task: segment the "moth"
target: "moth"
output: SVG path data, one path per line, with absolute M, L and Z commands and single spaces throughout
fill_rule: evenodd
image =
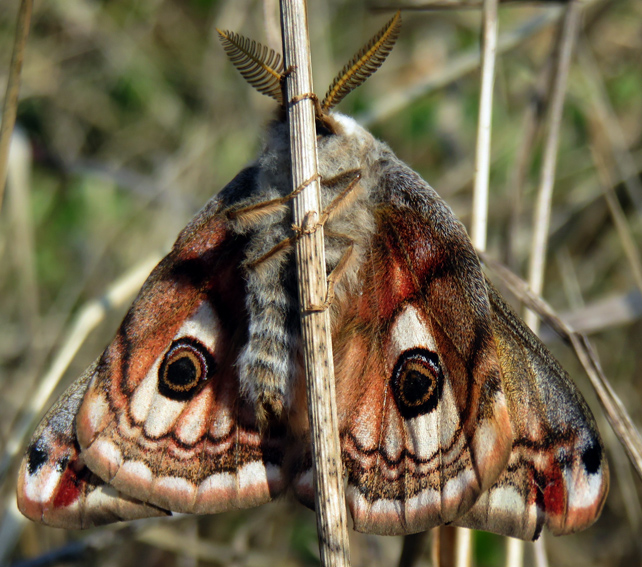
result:
M 317 114 L 317 134 L 328 277 L 334 283 L 326 308 L 330 309 L 343 466 L 347 480 L 347 499 L 356 530 L 379 534 L 408 534 L 447 523 L 530 540 L 537 538 L 545 525 L 556 536 L 584 529 L 598 518 L 608 490 L 608 467 L 592 413 L 564 370 L 501 297 L 485 276 L 464 227 L 430 186 L 354 120 L 329 110 L 382 63 L 400 31 L 398 13 L 338 75 Z M 292 229 L 288 203 L 292 195 L 287 124 L 283 112 L 268 127 L 264 151 L 197 214 L 148 278 L 107 349 L 49 410 L 26 450 L 18 480 L 18 506 L 27 517 L 55 527 L 85 528 L 115 521 L 180 513 L 206 514 L 261 505 L 288 491 L 309 507 L 315 503 L 293 253 L 297 232 Z M 275 53 L 234 33 L 221 32 L 225 49 L 248 81 L 283 105 L 283 66 Z

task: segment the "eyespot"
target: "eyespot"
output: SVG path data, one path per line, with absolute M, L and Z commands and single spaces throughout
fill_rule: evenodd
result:
M 179 401 L 189 400 L 198 390 L 200 384 L 212 376 L 216 368 L 216 362 L 204 345 L 195 339 L 188 337 L 174 341 L 166 354 L 160 367 L 158 379 L 158 390 L 165 397 Z
M 392 384 L 393 394 L 398 408 L 404 419 L 410 419 L 431 412 L 436 408 L 441 396 L 443 381 L 443 375 L 437 354 L 422 348 L 415 348 L 403 352 L 399 357 L 392 374 Z

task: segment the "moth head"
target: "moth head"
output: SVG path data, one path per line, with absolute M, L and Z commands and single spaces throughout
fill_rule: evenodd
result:
M 317 132 L 320 136 L 335 134 L 337 125 L 330 116 L 330 110 L 340 102 L 346 95 L 359 86 L 381 66 L 391 51 L 399 35 L 401 24 L 401 14 L 398 10 L 393 17 L 342 69 L 331 84 L 322 102 L 317 102 Z M 279 104 L 284 118 L 285 82 L 288 72 L 284 70 L 282 57 L 272 49 L 234 32 L 217 30 L 223 47 L 231 61 L 247 81 L 260 92 L 274 98 Z

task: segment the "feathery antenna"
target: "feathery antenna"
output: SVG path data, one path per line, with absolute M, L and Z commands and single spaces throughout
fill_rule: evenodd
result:
M 367 45 L 362 48 L 342 70 L 337 76 L 331 85 L 322 103 L 322 110 L 328 111 L 342 100 L 346 95 L 359 86 L 381 66 L 391 51 L 399 35 L 401 24 L 401 12 L 397 11 L 395 15 L 370 41 Z
M 230 60 L 239 71 L 246 81 L 260 92 L 273 98 L 281 105 L 283 105 L 282 85 L 283 67 L 281 55 L 270 48 L 234 32 L 228 31 L 222 31 L 216 28 L 224 49 Z
M 283 98 L 282 83 L 284 72 L 281 55 L 270 48 L 234 32 L 216 29 L 228 57 L 244 78 L 261 93 L 270 96 L 283 106 Z M 401 12 L 397 11 L 393 18 L 347 63 L 332 83 L 321 106 L 323 112 L 327 112 L 342 100 L 346 95 L 359 86 L 381 66 L 391 51 L 399 35 L 401 24 Z

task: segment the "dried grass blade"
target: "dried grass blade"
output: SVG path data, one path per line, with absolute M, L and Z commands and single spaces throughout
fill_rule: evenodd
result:
M 4 102 L 0 132 L 0 208 L 1 210 L 7 173 L 7 167 L 11 137 L 16 119 L 20 80 L 26 42 L 29 32 L 33 0 L 23 0 L 20 5 L 9 73 Z

